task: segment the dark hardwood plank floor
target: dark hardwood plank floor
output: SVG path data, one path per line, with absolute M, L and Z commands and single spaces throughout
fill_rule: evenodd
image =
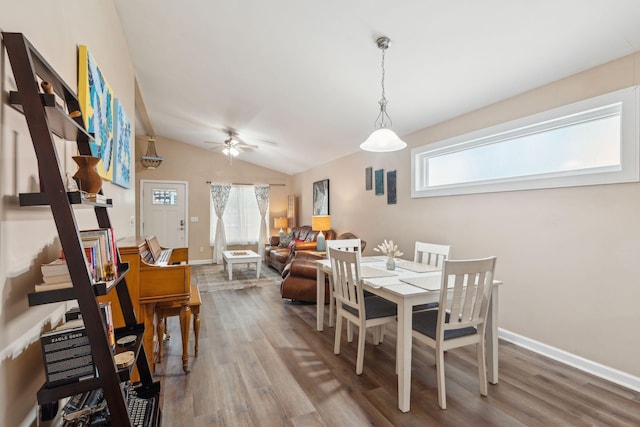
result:
M 426 346 L 414 345 L 412 371 L 411 412 L 403 413 L 397 409 L 397 381 L 395 373 L 395 331 L 388 327 L 383 344 L 374 347 L 368 335 L 365 353 L 364 374 L 355 376 L 356 343 L 347 343 L 344 330 L 341 355 L 333 355 L 334 328 L 325 327 L 324 333 L 315 330 L 315 305 L 298 305 L 282 300 L 277 286 L 202 293 L 200 344 L 199 357 L 193 357 L 193 331 L 190 338 L 190 373 L 186 375 L 182 372 L 180 335 L 177 317 L 169 318 L 168 329 L 173 338 L 165 344 L 163 362 L 156 366 L 156 378 L 162 381 L 163 426 L 510 426 L 640 426 L 640 394 L 584 373 L 506 342 L 500 341 L 500 383 L 489 386 L 488 397 L 479 395 L 475 357 L 472 348 L 452 350 L 446 356 L 447 411 L 438 407 L 434 355 Z M 328 305 L 324 318 L 328 321 Z

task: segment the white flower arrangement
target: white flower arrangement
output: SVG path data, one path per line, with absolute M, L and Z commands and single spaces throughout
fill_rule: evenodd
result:
M 385 239 L 383 243 L 377 246 L 379 247 L 373 249 L 374 251 L 379 252 L 390 258 L 400 257 L 404 254 L 398 250 L 398 246 L 392 242 L 393 240 L 388 241 Z

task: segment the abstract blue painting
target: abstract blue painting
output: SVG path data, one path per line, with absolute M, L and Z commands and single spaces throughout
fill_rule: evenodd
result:
M 131 156 L 130 152 L 131 142 L 131 123 L 119 99 L 115 99 L 114 106 L 115 115 L 114 144 L 114 160 L 113 183 L 126 188 L 130 188 L 131 182 L 130 174 L 131 166 Z

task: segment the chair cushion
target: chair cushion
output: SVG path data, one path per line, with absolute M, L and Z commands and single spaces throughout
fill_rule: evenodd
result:
M 397 305 L 381 297 L 373 295 L 375 296 L 365 297 L 365 303 L 366 319 L 373 319 L 397 315 Z M 343 304 L 344 309 L 356 316 L 358 316 L 358 310 Z
M 435 302 L 433 303 L 429 303 L 417 305 L 413 307 L 413 312 L 418 311 L 429 310 L 434 309 L 439 307 L 439 303 Z
M 436 338 L 436 330 L 439 310 L 431 310 L 427 311 L 424 311 L 413 313 L 413 317 L 412 328 L 417 331 L 435 340 Z M 475 327 L 467 327 L 464 328 L 445 331 L 444 338 L 446 340 L 474 334 L 478 331 Z M 447 322 L 449 318 L 449 313 L 445 313 Z

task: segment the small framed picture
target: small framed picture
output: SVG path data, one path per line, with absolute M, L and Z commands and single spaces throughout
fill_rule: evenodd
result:
M 372 190 L 372 167 L 368 167 L 366 168 L 365 169 L 365 190 Z
M 396 170 L 387 172 L 387 204 L 397 204 L 396 187 Z
M 383 195 L 384 193 L 384 171 L 383 169 L 379 169 L 375 171 L 375 194 L 378 195 Z
M 329 179 L 324 180 L 313 182 L 313 215 L 329 215 Z

